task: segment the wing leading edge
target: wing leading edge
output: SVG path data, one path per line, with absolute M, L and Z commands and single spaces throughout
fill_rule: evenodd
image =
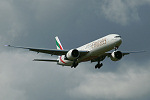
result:
M 54 55 L 66 55 L 68 51 L 69 50 L 64 50 L 50 49 L 51 50 L 45 49 L 40 49 L 27 47 L 14 46 L 8 45 L 6 45 L 4 46 L 16 48 L 28 49 L 29 51 L 33 51 L 38 53 L 42 53 Z M 89 51 L 79 51 L 82 56 L 87 54 Z

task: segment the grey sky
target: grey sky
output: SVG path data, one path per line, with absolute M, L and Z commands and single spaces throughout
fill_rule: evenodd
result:
M 1 41 L 0 51 L 0 100 L 47 100 L 51 99 L 60 100 L 100 100 L 149 100 L 150 88 L 150 72 L 150 57 L 149 53 L 150 49 L 149 45 L 150 41 L 149 36 L 150 30 L 149 25 L 150 27 L 150 0 L 84 0 L 0 0 L 0 43 Z M 64 48 L 69 49 L 77 47 L 111 33 L 116 33 L 122 35 L 123 42 L 119 50 L 125 51 L 146 50 L 146 53 L 138 54 L 133 54 L 126 56 L 119 62 L 113 62 L 109 59 L 105 59 L 103 67 L 99 70 L 95 70 L 94 67 L 96 63 L 81 63 L 75 70 L 68 67 L 63 67 L 59 66 L 54 63 L 36 62 L 31 61 L 35 58 L 45 58 L 54 59 L 57 57 L 42 54 L 38 54 L 24 50 L 3 47 L 3 45 L 8 44 L 19 46 L 46 48 L 56 49 L 54 37 L 57 35 L 60 39 Z

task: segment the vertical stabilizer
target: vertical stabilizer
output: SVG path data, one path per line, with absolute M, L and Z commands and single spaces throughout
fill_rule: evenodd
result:
M 56 46 L 58 50 L 63 50 L 63 48 L 59 39 L 57 35 L 55 38 L 56 42 Z

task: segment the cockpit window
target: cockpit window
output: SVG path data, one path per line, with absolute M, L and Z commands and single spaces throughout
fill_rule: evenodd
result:
M 121 38 L 121 36 L 115 36 L 115 38 Z

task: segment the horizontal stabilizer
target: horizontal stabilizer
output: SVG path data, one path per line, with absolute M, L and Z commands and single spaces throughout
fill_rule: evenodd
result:
M 35 59 L 32 61 L 40 61 L 53 62 L 58 62 L 58 60 L 54 60 L 42 59 Z

